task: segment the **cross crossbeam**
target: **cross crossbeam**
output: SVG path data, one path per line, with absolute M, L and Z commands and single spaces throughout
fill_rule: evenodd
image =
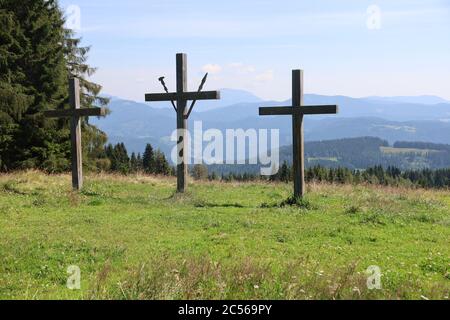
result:
M 95 116 L 102 117 L 107 115 L 107 113 L 106 108 L 90 108 L 88 109 L 81 109 L 69 110 L 71 109 L 63 110 L 53 110 L 45 111 L 44 114 L 49 118 L 53 118 L 74 117 L 86 117 Z
M 183 100 L 187 101 L 200 100 L 216 100 L 220 99 L 220 92 L 216 91 L 207 91 L 203 92 L 184 92 L 180 93 L 174 92 L 170 93 L 152 94 L 145 94 L 145 102 L 157 102 L 170 101 Z
M 206 76 L 203 79 L 199 89 L 197 92 L 187 92 L 187 55 L 182 53 L 176 54 L 176 92 L 172 92 L 151 94 L 145 94 L 145 102 L 157 102 L 168 101 L 172 103 L 177 115 L 177 133 L 178 137 L 177 148 L 178 153 L 177 170 L 177 191 L 181 193 L 185 192 L 187 185 L 187 181 L 188 169 L 185 157 L 185 151 L 187 148 L 186 132 L 188 128 L 188 118 L 197 100 L 216 100 L 220 99 L 220 91 L 208 91 L 202 92 L 203 85 L 205 84 Z M 168 91 L 164 81 L 164 77 L 161 77 L 160 80 L 163 85 L 165 90 Z M 194 101 L 188 110 L 187 106 L 187 101 Z
M 327 114 L 334 114 L 338 113 L 338 107 L 335 105 L 322 105 L 318 106 L 296 107 L 289 106 L 283 107 L 263 107 L 259 109 L 259 113 L 261 116 L 276 115 L 291 115 L 295 114 L 300 115 L 304 115 Z
M 69 102 L 72 109 L 58 110 L 53 110 L 45 111 L 44 115 L 49 118 L 71 118 L 71 147 L 72 169 L 72 185 L 74 190 L 81 190 L 83 186 L 82 163 L 81 129 L 81 124 L 80 117 L 99 116 L 106 116 L 107 112 L 106 108 L 89 108 L 81 109 L 80 96 L 80 90 L 79 79 L 75 78 L 71 78 L 69 81 Z
M 304 153 L 304 143 L 303 120 L 304 115 L 327 114 L 334 114 L 338 113 L 338 106 L 334 105 L 304 106 L 303 79 L 303 70 L 293 70 L 292 75 L 292 106 L 272 107 L 263 107 L 259 109 L 259 115 L 263 116 L 286 115 L 292 115 L 293 147 L 293 160 L 294 182 L 294 197 L 299 198 L 304 196 L 305 192 L 305 183 L 304 168 L 305 164 Z

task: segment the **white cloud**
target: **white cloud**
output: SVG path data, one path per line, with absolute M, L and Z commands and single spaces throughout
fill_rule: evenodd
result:
M 137 38 L 161 38 L 174 37 L 179 38 L 202 37 L 227 38 L 231 37 L 235 38 L 262 37 L 288 35 L 292 36 L 297 35 L 312 34 L 326 30 L 330 28 L 356 26 L 365 22 L 365 9 L 363 11 L 311 14 L 292 13 L 270 17 L 272 23 L 268 24 L 267 19 L 249 15 L 242 19 L 220 16 L 213 19 L 192 17 L 186 17 L 182 18 L 152 15 L 150 20 L 148 16 L 134 16 L 130 19 L 125 17 L 120 25 L 114 20 L 104 19 L 92 25 L 85 26 L 82 31 L 95 33 Z
M 222 71 L 222 67 L 220 65 L 214 64 L 207 64 L 202 67 L 202 71 L 205 72 L 209 73 L 214 74 L 220 73 Z
M 260 74 L 258 74 L 255 78 L 255 80 L 261 82 L 268 82 L 273 80 L 274 78 L 274 74 L 273 70 L 268 70 Z
M 256 71 L 255 67 L 251 65 L 247 65 L 243 63 L 239 62 L 233 62 L 235 63 L 230 63 L 228 66 L 232 69 L 237 71 L 237 72 L 241 74 L 245 74 L 252 73 Z

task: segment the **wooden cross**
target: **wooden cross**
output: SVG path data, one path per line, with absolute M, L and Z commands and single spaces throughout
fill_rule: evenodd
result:
M 303 70 L 293 70 L 292 75 L 292 106 L 282 107 L 264 107 L 259 109 L 259 113 L 261 116 L 272 115 L 292 115 L 293 121 L 293 162 L 294 184 L 294 196 L 297 198 L 303 197 L 305 193 L 304 170 L 304 141 L 303 118 L 304 115 L 320 114 L 338 114 L 338 106 L 334 105 L 310 106 L 304 106 L 303 75 Z
M 52 110 L 43 112 L 45 116 L 51 118 L 56 118 L 71 117 L 71 147 L 72 169 L 72 184 L 74 190 L 81 190 L 83 186 L 82 163 L 81 129 L 81 124 L 80 117 L 99 116 L 106 116 L 106 108 L 90 108 L 80 109 L 80 90 L 79 79 L 75 78 L 71 78 L 69 81 L 69 100 L 71 109 L 63 110 Z
M 169 93 L 161 77 L 160 80 L 162 82 L 167 93 L 157 94 L 145 94 L 145 101 L 152 102 L 171 101 L 176 111 L 177 115 L 178 142 L 177 144 L 179 159 L 177 166 L 177 191 L 181 193 L 185 192 L 187 185 L 187 177 L 188 169 L 185 157 L 185 150 L 188 148 L 186 139 L 187 121 L 195 103 L 198 100 L 215 100 L 220 99 L 220 91 L 212 91 L 200 92 L 206 79 L 206 75 L 203 80 L 198 92 L 187 92 L 187 55 L 182 53 L 176 54 L 176 80 L 177 92 Z M 193 101 L 189 110 L 187 108 L 187 101 Z M 174 102 L 174 101 L 176 101 L 176 107 Z

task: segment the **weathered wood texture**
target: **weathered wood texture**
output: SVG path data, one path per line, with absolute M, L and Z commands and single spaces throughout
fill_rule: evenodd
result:
M 176 101 L 179 100 L 183 100 L 187 101 L 192 100 L 216 100 L 220 99 L 220 92 L 214 91 L 206 91 L 204 92 L 190 92 L 176 93 L 146 94 L 144 99 L 148 102 L 158 102 L 172 100 Z
M 182 94 L 187 91 L 187 54 L 177 54 L 176 59 L 176 63 L 177 91 L 178 95 L 177 100 L 177 118 L 178 140 L 178 153 L 180 160 L 177 166 L 177 191 L 181 193 L 185 192 L 187 184 L 188 167 L 187 166 L 185 156 L 187 148 L 186 134 L 187 126 L 187 118 L 185 117 L 186 113 L 187 100 L 182 98 Z
M 106 108 L 91 108 L 81 109 L 80 100 L 80 88 L 79 79 L 75 78 L 71 78 L 69 81 L 69 99 L 70 109 L 60 110 L 53 110 L 45 111 L 44 115 L 49 118 L 58 118 L 69 117 L 71 124 L 71 147 L 72 185 L 74 190 L 81 190 L 83 186 L 82 157 L 81 132 L 81 124 L 80 117 L 97 116 L 106 116 L 107 112 Z
M 44 112 L 45 116 L 51 118 L 72 117 L 77 117 L 102 116 L 106 116 L 107 110 L 106 112 L 106 108 L 91 108 L 89 109 L 83 109 L 71 110 L 67 109 L 61 110 L 52 110 L 46 111 Z
M 326 105 L 322 106 L 313 106 L 294 108 L 292 106 L 280 107 L 263 107 L 259 109 L 259 113 L 261 116 L 278 115 L 290 115 L 297 114 L 301 115 L 301 114 L 305 115 L 324 114 L 336 114 L 338 111 L 338 107 L 335 105 Z
M 293 164 L 294 186 L 294 197 L 303 197 L 305 193 L 304 166 L 304 142 L 303 119 L 303 114 L 294 113 L 292 118 L 293 142 Z M 303 85 L 303 71 L 299 70 L 293 70 L 292 75 L 292 103 L 295 109 L 301 109 L 304 104 Z
M 83 186 L 82 161 L 81 131 L 81 123 L 80 118 L 75 112 L 71 118 L 71 146 L 72 168 L 72 185 L 75 190 L 81 190 Z M 69 99 L 71 108 L 75 111 L 77 111 L 81 108 L 80 105 L 80 93 L 79 80 L 75 78 L 69 79 Z
M 293 70 L 292 75 L 292 106 L 274 107 L 263 107 L 259 109 L 259 114 L 262 116 L 285 115 L 292 115 L 293 146 L 293 164 L 294 186 L 294 195 L 296 198 L 303 197 L 305 193 L 305 184 L 304 169 L 305 165 L 304 150 L 304 138 L 303 121 L 304 115 L 325 114 L 334 114 L 338 113 L 338 106 L 334 105 L 312 106 L 304 106 L 303 75 L 303 70 Z
M 192 110 L 188 110 L 187 105 L 187 101 L 206 100 L 220 99 L 220 91 L 210 91 L 202 92 L 201 89 L 204 86 L 201 86 L 198 92 L 187 92 L 187 58 L 186 54 L 180 53 L 176 55 L 176 82 L 177 88 L 176 92 L 149 94 L 145 94 L 145 100 L 149 102 L 176 101 L 177 121 L 177 130 L 178 140 L 177 149 L 179 160 L 177 164 L 177 191 L 181 193 L 185 192 L 187 187 L 188 167 L 186 161 L 187 147 L 186 133 L 188 129 L 188 118 Z M 193 102 L 192 107 L 196 104 Z M 165 78 L 161 77 L 160 80 Z

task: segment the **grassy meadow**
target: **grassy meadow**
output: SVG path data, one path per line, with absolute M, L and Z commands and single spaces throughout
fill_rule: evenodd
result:
M 450 192 L 388 188 L 369 186 L 344 186 L 321 184 L 309 184 L 307 199 L 294 206 L 284 204 L 291 193 L 291 184 L 194 182 L 186 195 L 174 194 L 175 179 L 141 176 L 86 175 L 84 192 L 71 192 L 70 175 L 50 175 L 31 171 L 0 176 L 0 299 L 449 299 L 450 285 Z M 380 266 L 382 273 L 382 290 L 368 290 L 365 270 L 372 265 Z M 81 290 L 69 290 L 66 285 L 70 265 L 80 266 L 81 274 Z
M 385 154 L 411 154 L 423 156 L 427 156 L 431 154 L 441 153 L 443 151 L 437 150 L 425 149 L 409 148 L 405 148 L 385 147 L 380 147 L 380 151 Z

